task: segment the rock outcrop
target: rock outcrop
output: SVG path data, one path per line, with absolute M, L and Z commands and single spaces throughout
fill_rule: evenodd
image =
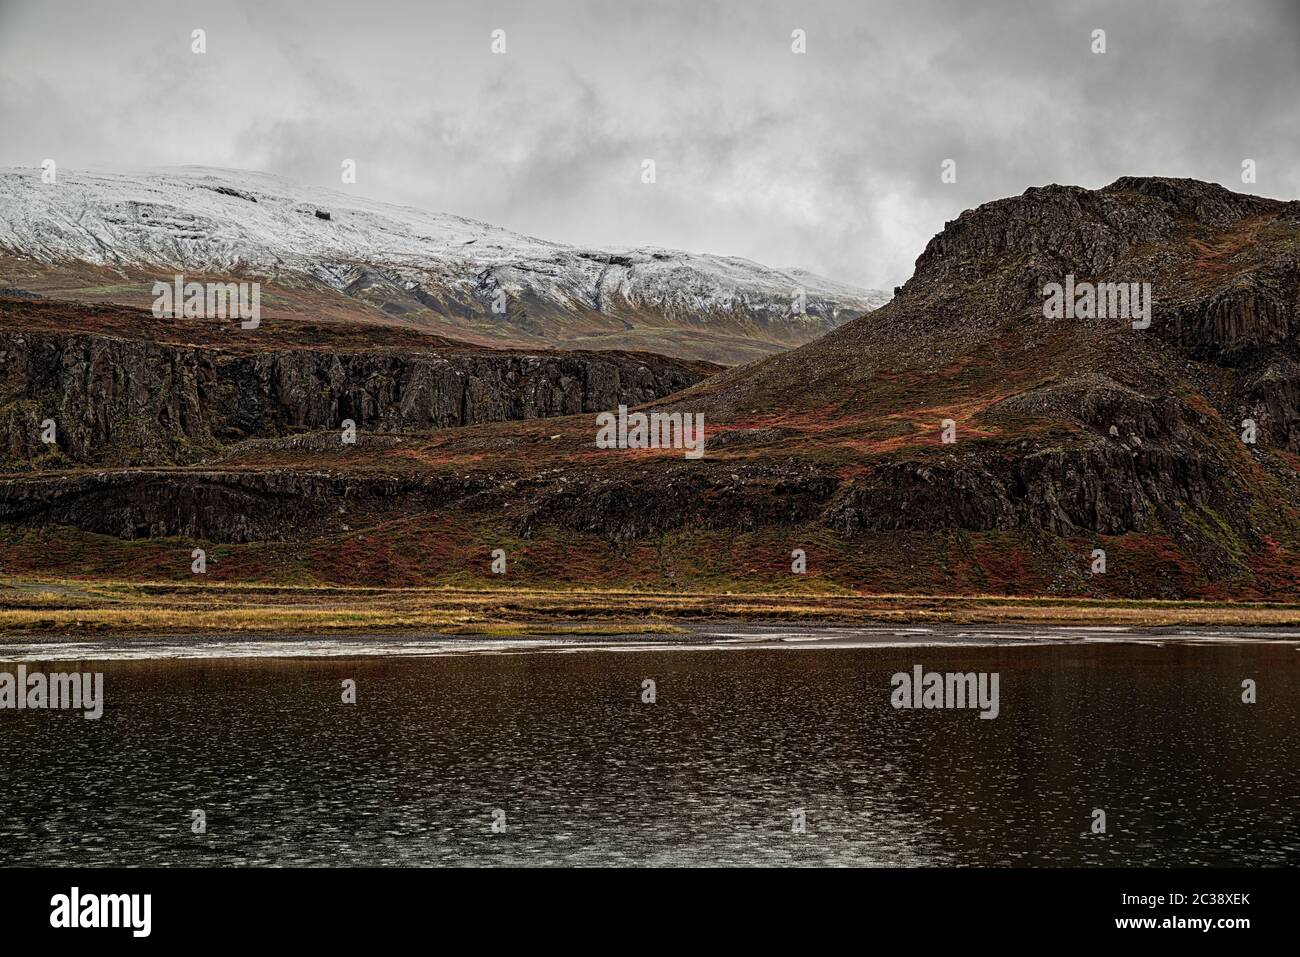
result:
M 20 332 L 11 327 L 0 329 L 0 456 L 13 468 L 57 454 L 68 463 L 131 465 L 185 464 L 210 457 L 230 444 L 318 430 L 338 430 L 350 419 L 360 434 L 413 432 L 507 420 L 598 412 L 622 404 L 635 406 L 667 395 L 700 381 L 707 366 L 643 354 L 572 352 L 526 353 L 482 349 L 404 353 L 364 351 L 338 353 L 309 349 L 284 349 L 237 354 L 217 347 L 194 347 L 86 333 Z M 55 424 L 56 446 L 43 445 L 41 423 L 49 419 Z

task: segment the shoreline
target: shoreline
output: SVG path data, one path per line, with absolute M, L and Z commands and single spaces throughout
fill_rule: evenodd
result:
M 1039 648 L 1070 645 L 1191 646 L 1300 648 L 1300 625 L 1189 625 L 1055 624 L 1031 622 L 993 622 L 989 623 L 755 622 L 716 618 L 677 623 L 670 628 L 616 624 L 583 627 L 520 624 L 511 628 L 413 629 L 394 631 L 211 631 L 56 633 L 51 632 L 9 633 L 0 637 L 0 666 L 21 662 L 62 661 L 181 661 L 188 659 L 217 659 L 442 657 L 446 655 L 583 653 L 589 651 L 656 653 L 667 651 Z
M 836 628 L 907 627 L 1155 629 L 1174 628 L 1258 630 L 1300 627 L 1300 603 L 1155 600 L 1121 601 L 1037 596 L 885 595 L 603 591 L 547 589 L 390 588 L 322 586 L 275 586 L 148 582 L 14 579 L 0 581 L 0 645 L 30 640 L 113 640 L 133 638 L 293 636 L 342 639 L 438 636 L 477 640 L 540 638 L 608 639 L 627 635 L 688 637 L 704 629 L 742 626 Z
M 415 658 L 484 655 L 754 651 L 799 651 L 1005 649 L 1126 645 L 1132 647 L 1265 647 L 1300 650 L 1300 628 L 1134 628 L 1126 626 L 939 625 L 934 626 L 752 623 L 694 623 L 671 634 L 628 631 L 605 634 L 558 633 L 542 636 L 475 636 L 433 632 L 402 635 L 372 633 L 325 636 L 307 633 L 218 635 L 104 635 L 78 639 L 53 635 L 11 636 L 0 642 L 0 671 L 14 664 L 38 662 L 141 662 L 298 659 Z

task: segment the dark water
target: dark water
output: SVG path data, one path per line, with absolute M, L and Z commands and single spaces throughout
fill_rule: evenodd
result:
M 1290 642 L 1242 645 L 1023 644 L 1006 646 L 586 651 L 351 659 L 234 659 L 49 663 L 44 670 L 103 670 L 107 703 L 102 719 L 88 722 L 79 713 L 0 710 L 0 862 L 7 864 L 347 865 L 434 864 L 1275 865 L 1300 861 L 1300 650 Z M 919 663 L 932 670 L 999 671 L 1001 715 L 981 721 L 974 711 L 896 711 L 889 705 L 889 675 Z M 1259 703 L 1241 704 L 1242 679 L 1258 681 Z M 207 812 L 207 834 L 191 834 L 191 808 Z M 340 681 L 357 681 L 358 704 L 342 704 Z M 657 704 L 639 701 L 645 677 L 657 682 Z M 1089 833 L 1095 807 L 1107 814 L 1107 834 Z M 791 833 L 795 808 L 806 810 L 807 834 Z M 493 809 L 506 812 L 506 832 L 491 832 Z

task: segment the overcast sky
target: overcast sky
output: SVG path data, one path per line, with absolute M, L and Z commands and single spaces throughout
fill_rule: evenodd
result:
M 245 2 L 0 0 L 0 165 L 37 166 L 48 156 L 64 169 L 194 164 L 256 169 L 383 199 L 477 218 L 543 238 L 589 245 L 658 245 L 746 257 L 887 290 L 904 281 L 928 238 L 967 207 L 1053 181 L 1099 187 L 1125 174 L 1191 176 L 1279 198 L 1300 198 L 1300 0 L 1124 0 L 1120 2 L 710 1 L 553 2 L 549 0 Z M 358 161 L 357 185 L 338 182 L 342 158 Z M 1258 183 L 1242 185 L 1241 163 L 1257 160 Z M 191 53 L 193 29 L 207 30 L 207 54 Z M 806 31 L 807 54 L 791 53 L 791 31 Z M 492 30 L 505 30 L 506 54 L 490 52 Z M 655 160 L 657 183 L 641 183 L 642 160 Z M 956 160 L 956 184 L 939 179 L 944 159 Z M 1091 52 L 1093 30 L 1106 30 L 1106 54 Z

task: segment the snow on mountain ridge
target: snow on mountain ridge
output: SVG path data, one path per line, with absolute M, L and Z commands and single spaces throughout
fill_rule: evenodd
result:
M 600 310 L 616 296 L 632 304 L 679 310 L 727 310 L 736 307 L 783 315 L 801 289 L 810 314 L 832 320 L 881 305 L 889 296 L 795 270 L 778 270 L 742 259 L 651 247 L 592 249 L 544 241 L 471 219 L 374 201 L 337 190 L 292 184 L 272 174 L 199 167 L 122 172 L 59 172 L 57 185 L 42 183 L 39 169 L 0 169 L 0 247 L 49 263 L 77 260 L 96 264 L 156 266 L 216 274 L 273 275 L 287 270 L 307 273 L 339 290 L 350 286 L 370 268 L 412 290 L 438 285 L 476 299 L 490 298 L 498 287 L 511 296 L 526 292 L 545 300 Z

